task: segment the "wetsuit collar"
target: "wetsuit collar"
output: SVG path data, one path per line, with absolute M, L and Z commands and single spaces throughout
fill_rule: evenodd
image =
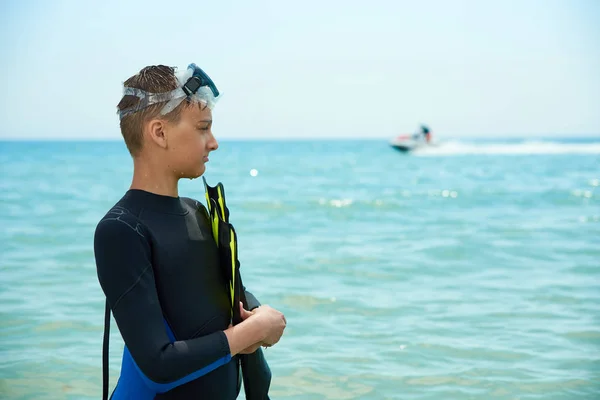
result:
M 125 197 L 133 200 L 147 210 L 160 213 L 183 215 L 187 214 L 188 211 L 184 208 L 180 197 L 174 197 L 152 193 L 141 189 L 129 189 L 125 195 Z

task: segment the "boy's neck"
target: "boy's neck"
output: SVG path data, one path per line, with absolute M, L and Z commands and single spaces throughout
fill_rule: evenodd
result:
M 141 160 L 134 160 L 134 169 L 132 181 L 130 189 L 134 189 L 143 190 L 155 194 L 173 197 L 178 197 L 178 179 L 165 171 Z

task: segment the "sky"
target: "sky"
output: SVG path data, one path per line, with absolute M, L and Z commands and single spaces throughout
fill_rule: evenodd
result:
M 121 139 L 115 107 L 122 96 L 122 83 L 146 65 L 162 64 L 184 68 L 193 61 L 209 74 L 223 95 L 213 113 L 216 138 L 254 139 L 325 138 L 385 138 L 415 131 L 420 123 L 427 123 L 438 137 L 600 136 L 600 0 L 475 0 L 301 1 L 238 1 L 176 2 L 147 0 L 117 1 L 5 0 L 0 3 L 0 48 L 1 119 L 0 138 L 34 138 Z

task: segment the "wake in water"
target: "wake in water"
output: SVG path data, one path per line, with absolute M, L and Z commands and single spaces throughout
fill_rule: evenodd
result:
M 537 154 L 541 155 L 548 154 L 600 154 L 600 141 L 580 142 L 538 141 L 527 141 L 512 143 L 480 143 L 456 140 L 450 140 L 441 142 L 431 147 L 415 150 L 413 154 L 421 156 L 442 155 L 472 155 L 499 154 L 512 155 Z

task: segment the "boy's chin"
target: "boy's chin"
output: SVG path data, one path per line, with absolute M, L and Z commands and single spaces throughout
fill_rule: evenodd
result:
M 190 180 L 196 179 L 200 177 L 205 173 L 206 167 L 202 165 L 193 170 L 187 171 L 183 174 L 182 174 L 181 178 L 186 179 L 192 179 Z

